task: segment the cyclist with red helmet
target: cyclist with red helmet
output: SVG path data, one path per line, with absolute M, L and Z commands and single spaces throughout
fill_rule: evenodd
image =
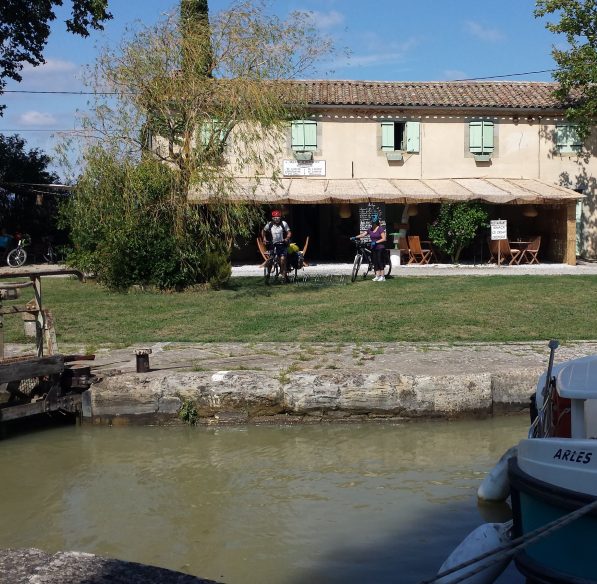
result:
M 287 222 L 282 219 L 282 214 L 280 210 L 273 210 L 271 214 L 272 219 L 267 223 L 263 229 L 263 238 L 268 244 L 269 249 L 275 248 L 279 259 L 282 276 L 286 281 L 286 276 L 288 245 L 292 235 L 290 228 Z

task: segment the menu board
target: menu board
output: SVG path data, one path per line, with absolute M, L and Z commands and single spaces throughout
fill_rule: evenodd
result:
M 366 231 L 371 225 L 371 217 L 374 213 L 378 214 L 381 226 L 385 226 L 385 203 L 371 203 L 367 204 L 359 204 L 359 227 L 361 232 Z

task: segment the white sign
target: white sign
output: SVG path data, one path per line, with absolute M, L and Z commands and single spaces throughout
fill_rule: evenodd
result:
M 491 232 L 491 240 L 507 240 L 507 220 L 490 220 Z
M 326 176 L 326 163 L 324 160 L 312 161 L 288 160 L 283 160 L 283 176 Z

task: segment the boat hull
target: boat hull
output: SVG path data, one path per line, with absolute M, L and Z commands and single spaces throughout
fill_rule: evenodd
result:
M 591 512 L 558 529 L 529 546 L 514 558 L 518 568 L 530 581 L 543 584 L 597 584 L 597 554 L 594 537 L 597 533 L 597 513 Z M 520 537 L 532 531 L 596 500 L 596 496 L 571 490 L 542 481 L 528 474 L 520 468 L 518 461 L 515 457 L 509 461 L 508 473 L 510 482 L 513 517 L 513 538 Z

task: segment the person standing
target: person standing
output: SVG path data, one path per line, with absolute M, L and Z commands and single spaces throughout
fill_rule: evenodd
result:
M 371 242 L 371 250 L 375 274 L 372 281 L 385 281 L 384 271 L 385 265 L 385 244 L 387 240 L 385 227 L 380 224 L 379 215 L 375 212 L 371 217 L 371 225 L 367 230 L 360 233 L 352 239 L 361 239 L 365 237 L 369 237 Z
M 273 210 L 271 215 L 272 220 L 266 224 L 262 231 L 263 238 L 268 244 L 269 249 L 273 250 L 274 248 L 279 259 L 281 272 L 284 282 L 287 278 L 287 261 L 288 247 L 292 234 L 288 223 L 282 219 L 282 214 L 280 210 Z

